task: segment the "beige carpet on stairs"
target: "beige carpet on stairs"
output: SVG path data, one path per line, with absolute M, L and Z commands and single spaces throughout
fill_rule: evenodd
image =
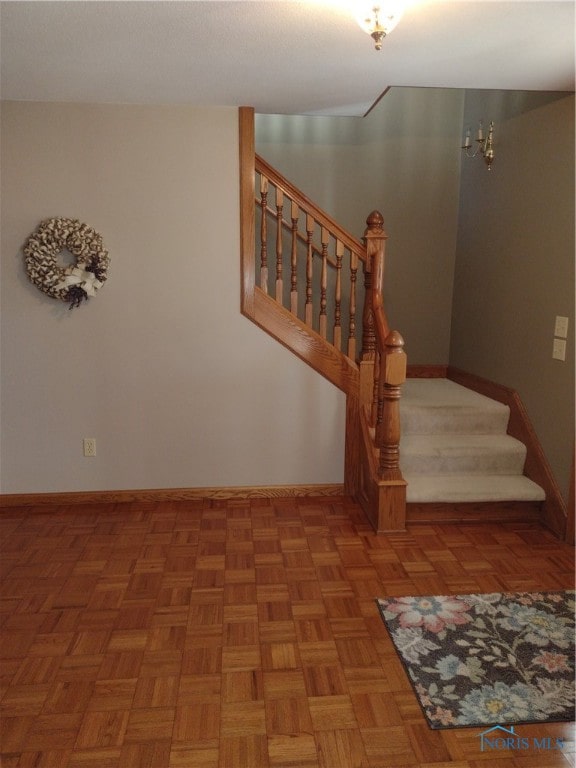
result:
M 403 387 L 400 409 L 401 413 L 402 437 L 400 447 L 400 464 L 407 483 L 407 502 L 447 502 L 544 501 L 544 490 L 522 474 L 527 450 L 522 443 L 506 434 L 509 417 L 509 407 L 446 379 L 408 379 Z

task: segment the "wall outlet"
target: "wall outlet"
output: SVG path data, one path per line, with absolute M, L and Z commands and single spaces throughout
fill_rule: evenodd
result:
M 95 438 L 83 438 L 83 451 L 85 457 L 96 457 L 96 442 Z
M 566 340 L 564 339 L 555 338 L 553 344 L 553 349 L 552 358 L 558 360 L 565 361 L 566 357 Z
M 566 339 L 568 335 L 568 328 L 569 318 L 561 316 L 556 316 L 555 323 L 554 336 Z

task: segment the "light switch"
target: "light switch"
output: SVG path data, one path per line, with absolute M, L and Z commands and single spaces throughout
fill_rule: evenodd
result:
M 553 349 L 552 358 L 558 360 L 565 361 L 566 357 L 566 340 L 564 339 L 555 338 L 553 344 Z
M 568 335 L 568 328 L 569 318 L 561 316 L 556 316 L 554 334 L 554 336 L 564 339 L 566 339 Z

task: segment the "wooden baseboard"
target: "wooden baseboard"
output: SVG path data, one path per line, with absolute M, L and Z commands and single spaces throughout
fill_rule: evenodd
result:
M 315 484 L 305 485 L 247 487 L 212 487 L 165 489 L 47 493 L 21 494 L 0 494 L 0 509 L 27 506 L 31 507 L 57 505 L 80 505 L 104 503 L 108 504 L 125 503 L 194 501 L 208 499 L 238 499 L 300 497 L 325 497 L 332 498 L 344 495 L 344 484 Z
M 448 366 L 444 365 L 407 365 L 407 378 L 448 378 Z

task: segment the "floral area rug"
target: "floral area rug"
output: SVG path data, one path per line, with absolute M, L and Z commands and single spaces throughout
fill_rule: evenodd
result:
M 574 720 L 574 591 L 563 592 L 470 594 L 466 595 L 401 597 L 377 600 L 379 610 L 407 672 L 430 727 L 435 729 L 465 726 Z

